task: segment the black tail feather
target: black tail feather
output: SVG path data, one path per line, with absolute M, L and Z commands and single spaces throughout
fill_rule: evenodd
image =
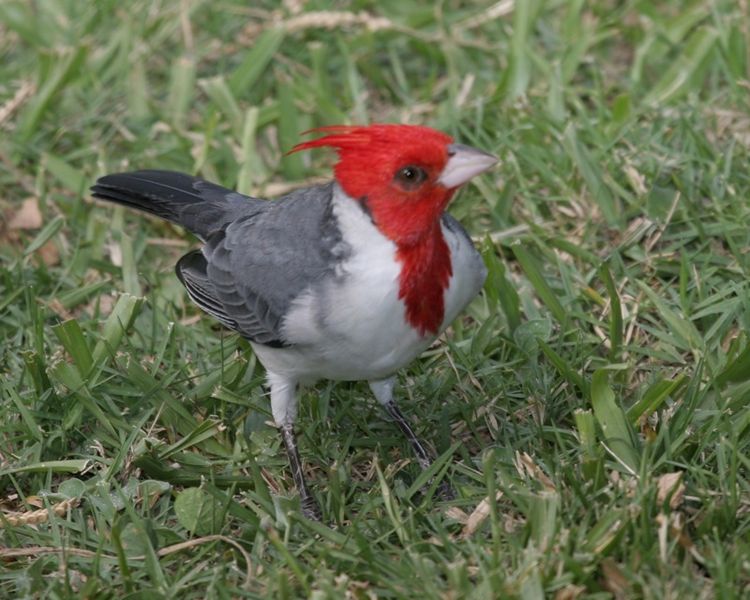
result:
M 204 239 L 212 232 L 220 228 L 235 217 L 239 211 L 250 209 L 252 199 L 225 188 L 182 173 L 156 170 L 144 170 L 135 172 L 106 175 L 98 180 L 91 190 L 94 197 L 120 204 L 149 213 L 182 226 Z

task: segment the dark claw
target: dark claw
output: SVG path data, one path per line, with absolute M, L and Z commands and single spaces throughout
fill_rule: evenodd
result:
M 384 405 L 385 409 L 406 437 L 416 456 L 419 464 L 423 470 L 427 469 L 432 464 L 432 460 L 429 454 L 417 437 L 406 418 L 395 403 L 392 401 Z M 448 501 L 456 498 L 456 493 L 447 482 L 441 481 L 437 488 L 436 493 L 438 498 Z
M 308 496 L 308 497 L 301 499 L 301 510 L 304 517 L 313 521 L 322 522 L 322 516 L 320 508 L 312 496 Z
M 298 450 L 295 436 L 292 425 L 282 425 L 280 430 L 289 460 L 292 476 L 301 499 L 301 508 L 303 516 L 310 520 L 321 521 L 322 519 L 320 508 L 308 489 L 303 474 L 302 465 Z
M 457 495 L 454 489 L 446 481 L 441 481 L 437 488 L 436 492 L 436 496 L 440 499 L 444 501 L 451 501 L 456 499 Z

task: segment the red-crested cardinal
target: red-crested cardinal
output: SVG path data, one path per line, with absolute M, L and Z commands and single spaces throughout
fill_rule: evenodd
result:
M 453 142 L 450 136 L 427 127 L 377 123 L 369 126 L 336 126 L 317 129 L 324 137 L 298 144 L 290 152 L 329 146 L 339 152 L 332 182 L 296 190 L 274 201 L 259 200 L 182 173 L 147 170 L 103 176 L 92 188 L 93 196 L 151 213 L 185 228 L 203 240 L 203 248 L 189 252 L 177 262 L 176 272 L 192 300 L 206 312 L 247 339 L 267 371 L 273 418 L 281 433 L 305 517 L 319 519 L 320 511 L 304 480 L 293 427 L 297 411 L 297 386 L 320 380 L 367 380 L 375 396 L 406 436 L 422 468 L 427 468 L 432 460 L 394 401 L 395 373 L 424 351 L 479 292 L 487 274 L 482 260 L 462 226 L 444 210 L 458 187 L 498 162 L 491 154 Z

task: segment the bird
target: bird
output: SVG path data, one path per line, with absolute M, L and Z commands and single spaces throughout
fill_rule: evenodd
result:
M 321 521 L 321 511 L 305 479 L 294 430 L 301 388 L 320 380 L 367 381 L 375 397 L 408 440 L 421 469 L 427 469 L 434 459 L 398 406 L 394 391 L 397 373 L 427 349 L 481 291 L 488 271 L 465 229 L 445 210 L 458 188 L 499 161 L 491 153 L 455 142 L 452 136 L 426 126 L 380 123 L 367 125 L 336 125 L 309 130 L 316 137 L 298 143 L 288 153 L 330 147 L 338 154 L 331 181 L 297 189 L 272 201 L 251 197 L 191 175 L 165 170 L 144 170 L 104 175 L 91 188 L 93 197 L 143 211 L 181 226 L 201 240 L 202 246 L 183 255 L 174 267 L 191 300 L 201 309 L 247 340 L 266 371 L 272 416 L 283 442 L 304 517 Z M 447 485 L 442 489 L 449 498 L 452 492 Z

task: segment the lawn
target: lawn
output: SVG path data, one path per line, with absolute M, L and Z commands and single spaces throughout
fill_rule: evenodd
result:
M 338 2 L 334 13 L 325 2 L 6 0 L 0 4 L 0 550 L 0 598 L 524 598 L 729 598 L 750 596 L 750 14 L 747 1 L 552 0 Z M 364 384 L 320 383 L 305 392 L 297 428 L 307 475 L 325 515 L 325 525 L 303 520 L 279 436 L 271 424 L 263 372 L 246 343 L 192 306 L 172 270 L 177 259 L 197 242 L 179 228 L 89 199 L 87 189 L 99 175 L 129 168 L 180 169 L 255 195 L 271 196 L 328 177 L 334 156 L 325 151 L 284 156 L 307 128 L 329 124 L 370 122 L 424 123 L 501 157 L 500 165 L 462 190 L 449 209 L 473 234 L 491 273 L 482 294 L 438 342 L 398 377 L 401 407 L 439 456 L 433 474 L 458 490 L 455 501 L 434 499 L 396 426 L 387 420 Z

